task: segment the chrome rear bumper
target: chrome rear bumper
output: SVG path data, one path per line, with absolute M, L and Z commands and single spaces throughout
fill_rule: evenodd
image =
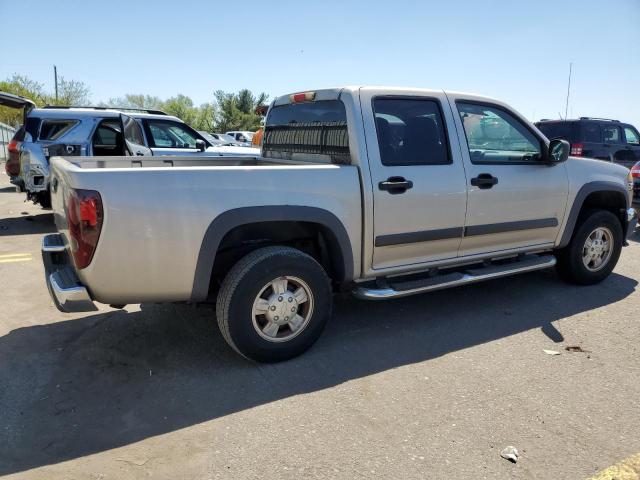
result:
M 82 285 L 69 261 L 62 236 L 58 234 L 48 234 L 43 237 L 42 246 L 42 255 L 45 272 L 45 277 L 48 290 L 57 308 L 63 312 L 73 312 L 96 311 L 97 309 L 84 285 Z

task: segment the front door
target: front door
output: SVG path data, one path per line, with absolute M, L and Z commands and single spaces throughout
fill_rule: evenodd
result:
M 374 228 L 372 268 L 376 270 L 401 266 L 422 264 L 456 257 L 462 236 L 466 205 L 465 175 L 453 126 L 452 115 L 443 92 L 416 91 L 414 95 L 379 95 L 375 89 L 362 88 L 361 99 L 373 192 Z
M 481 255 L 546 246 L 552 246 L 557 236 L 565 213 L 568 191 L 568 180 L 565 163 L 551 165 L 542 161 L 545 142 L 526 121 L 504 106 L 467 100 L 462 96 L 452 96 L 452 106 L 458 113 L 456 120 L 460 134 L 467 175 L 468 202 L 464 236 L 460 250 L 460 256 Z
M 625 138 L 625 149 L 627 150 L 630 162 L 629 168 L 631 168 L 636 162 L 640 162 L 640 135 L 636 129 L 630 125 L 625 125 L 623 129 Z

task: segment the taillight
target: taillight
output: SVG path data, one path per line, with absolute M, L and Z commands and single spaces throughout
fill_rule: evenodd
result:
M 101 230 L 103 219 L 103 213 L 101 197 L 97 191 L 76 189 L 77 190 L 70 190 L 66 202 L 66 210 L 68 227 L 71 240 L 70 245 L 75 265 L 77 269 L 82 269 L 88 266 L 91 261 L 97 245 Z
M 18 176 L 20 173 L 19 148 L 19 142 L 16 140 L 11 140 L 8 145 L 8 158 L 5 164 L 5 170 L 8 176 Z
M 570 155 L 577 156 L 582 156 L 583 152 L 583 144 L 579 143 L 572 143 L 571 146 Z
M 640 178 L 640 162 L 637 162 L 631 169 L 631 176 L 634 178 Z

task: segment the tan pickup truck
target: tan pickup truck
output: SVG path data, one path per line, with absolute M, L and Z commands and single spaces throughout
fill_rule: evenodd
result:
M 65 312 L 95 309 L 94 301 L 114 305 L 148 302 L 217 302 L 216 317 L 226 341 L 243 356 L 260 361 L 278 361 L 300 354 L 315 343 L 330 316 L 333 292 L 346 289 L 362 299 L 389 299 L 555 266 L 563 277 L 575 283 L 593 284 L 609 276 L 636 221 L 631 205 L 631 179 L 626 168 L 604 162 L 569 157 L 569 145 L 563 140 L 548 141 L 529 121 L 500 101 L 474 95 L 424 89 L 348 87 L 298 93 L 277 98 L 267 112 L 261 156 L 196 161 L 187 157 L 70 157 L 52 159 L 52 201 L 59 233 L 46 236 L 42 242 L 47 282 L 56 305 Z

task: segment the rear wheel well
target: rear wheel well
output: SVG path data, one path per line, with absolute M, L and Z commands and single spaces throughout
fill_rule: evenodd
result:
M 210 298 L 215 296 L 226 274 L 242 257 L 259 248 L 276 245 L 290 246 L 308 254 L 321 264 L 334 284 L 335 289 L 339 287 L 345 277 L 344 258 L 337 237 L 329 228 L 321 224 L 312 222 L 286 221 L 266 221 L 237 226 L 226 233 L 222 239 L 217 250 L 212 270 L 209 288 Z

